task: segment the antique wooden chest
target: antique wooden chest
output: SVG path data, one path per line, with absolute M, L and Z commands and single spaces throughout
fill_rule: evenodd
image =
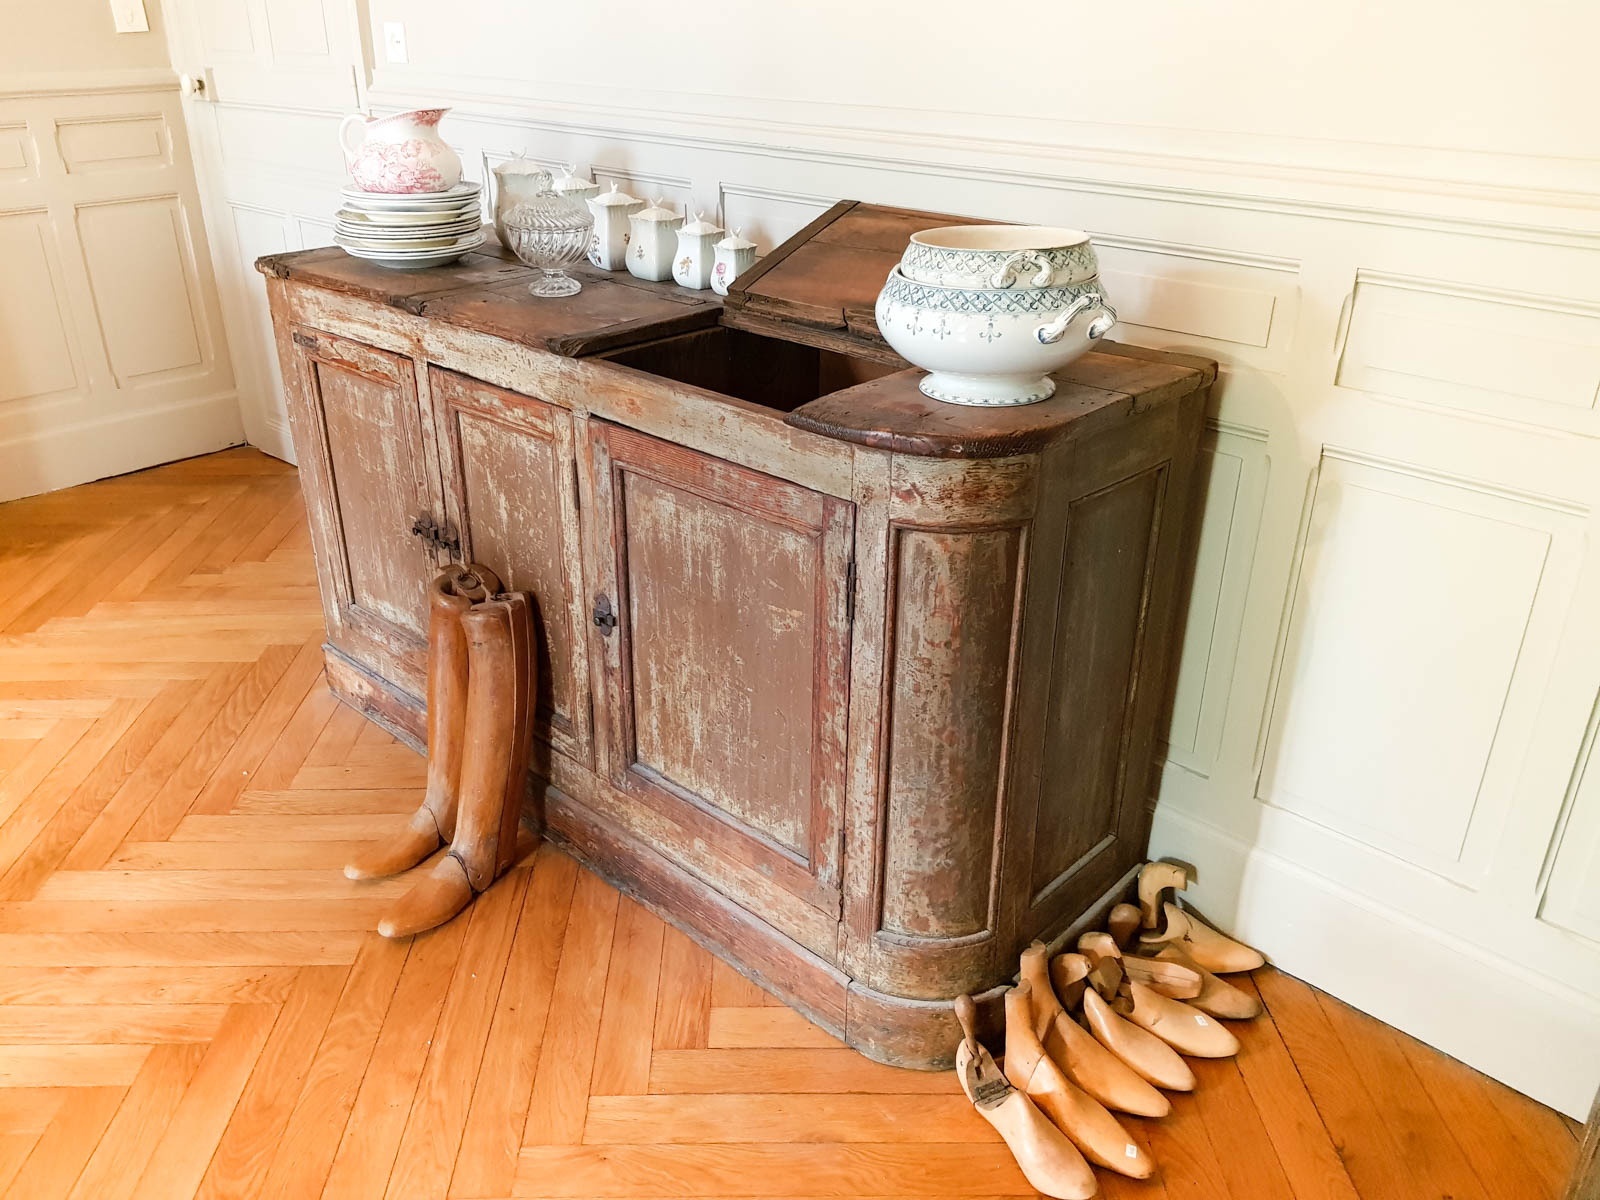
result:
M 386 272 L 330 248 L 262 258 L 326 612 L 328 680 L 342 697 L 417 744 L 423 728 L 425 580 L 449 559 L 479 560 L 536 598 L 541 676 L 528 816 L 584 862 L 867 1055 L 930 1069 L 950 1063 L 956 1034 L 948 1000 L 969 990 L 993 1001 L 1029 940 L 1058 938 L 1121 887 L 1142 858 L 1188 554 L 1196 458 L 1213 363 L 1110 343 L 1059 373 L 1055 398 L 1023 409 L 973 410 L 930 401 L 872 327 L 873 297 L 911 232 L 956 219 L 843 202 L 757 265 L 727 299 L 584 268 L 582 293 L 555 301 L 528 295 L 529 272 L 491 244 L 446 269 Z

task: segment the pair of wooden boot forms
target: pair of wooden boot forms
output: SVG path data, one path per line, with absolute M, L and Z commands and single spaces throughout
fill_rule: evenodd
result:
M 1098 1191 L 1093 1165 L 1135 1178 L 1148 1178 L 1156 1169 L 1152 1158 L 1112 1113 L 1158 1118 L 1171 1111 L 1163 1091 L 1192 1091 L 1197 1080 L 1183 1057 L 1227 1057 L 1239 1051 L 1238 1041 L 1216 1018 L 1243 1019 L 1260 1014 L 1259 1000 L 1216 976 L 1256 968 L 1265 960 L 1255 951 L 1216 932 L 1165 898 L 1169 890 L 1187 886 L 1187 874 L 1168 863 L 1151 863 L 1140 873 L 1139 906 L 1118 904 L 1111 914 L 1108 931 L 1083 934 L 1075 952 L 1050 957 L 1044 944 L 1035 942 L 1021 957 L 1019 982 L 1006 993 L 1003 1068 L 975 1038 L 976 1009 L 970 996 L 957 998 L 956 1011 L 965 1035 L 956 1053 L 958 1079 L 977 1110 L 1003 1136 L 1032 1187 L 1049 1197 L 1084 1200 Z
M 485 567 L 471 564 L 453 567 L 437 576 L 429 587 L 428 766 L 424 799 L 401 835 L 347 865 L 344 872 L 351 879 L 385 878 L 413 868 L 445 845 L 449 849 L 378 924 L 379 934 L 400 938 L 440 925 L 457 914 L 516 860 L 521 801 L 528 761 L 535 679 L 530 601 L 526 593 L 502 593 L 500 580 Z

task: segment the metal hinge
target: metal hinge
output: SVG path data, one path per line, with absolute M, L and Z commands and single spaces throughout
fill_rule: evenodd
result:
M 302 333 L 298 331 L 293 331 L 291 336 L 294 343 L 303 347 L 309 348 L 315 350 L 318 346 L 318 342 L 315 336 Z
M 856 583 L 857 575 L 856 562 L 853 558 L 847 563 L 845 584 L 846 592 L 846 612 L 847 624 L 853 624 L 856 604 Z
M 575 508 L 581 510 L 581 493 L 579 469 L 576 459 L 571 460 L 571 467 Z
M 596 599 L 592 615 L 593 624 L 599 629 L 603 637 L 609 637 L 618 625 L 618 619 L 608 596 L 601 594 Z

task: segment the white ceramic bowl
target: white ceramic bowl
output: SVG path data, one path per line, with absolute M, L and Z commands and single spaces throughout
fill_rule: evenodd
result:
M 897 266 L 890 274 L 874 309 L 878 328 L 891 347 L 912 364 L 930 372 L 918 385 L 925 394 L 943 402 L 979 406 L 1013 406 L 1046 400 L 1056 387 L 1049 375 L 1083 354 L 1115 324 L 1116 315 L 1101 293 L 1097 277 L 1066 287 L 1018 290 L 950 288 L 910 281 Z
M 944 226 L 913 234 L 900 263 L 906 280 L 940 286 L 977 289 L 1042 288 L 1067 286 L 1093 279 L 1098 273 L 1097 259 L 1088 234 L 1078 230 L 1058 227 L 1007 225 Z

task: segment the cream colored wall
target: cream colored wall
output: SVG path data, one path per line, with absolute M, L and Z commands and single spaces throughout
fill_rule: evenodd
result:
M 883 5 L 838 1 L 659 5 L 646 28 L 636 6 L 404 0 L 179 0 L 179 67 L 212 72 L 213 100 L 189 105 L 253 441 L 289 453 L 255 255 L 328 242 L 341 170 L 335 127 L 348 108 L 454 104 L 443 126 L 473 173 L 523 148 L 550 163 L 573 159 L 631 192 L 704 208 L 771 247 L 839 198 L 1084 227 L 1094 234 L 1124 340 L 1206 354 L 1222 363 L 1205 443 L 1208 480 L 1193 596 L 1156 814 L 1155 849 L 1198 864 L 1200 906 L 1304 978 L 1573 1114 L 1585 1113 L 1600 1073 L 1600 768 L 1588 771 L 1600 706 L 1600 124 L 1594 123 L 1588 54 L 1600 34 L 1600 6 L 1539 0 L 1506 13 L 1479 0 L 1394 0 L 1335 5 L 1261 0 L 1085 6 L 1010 0 Z M 410 63 L 383 62 L 383 23 L 404 23 Z
M 168 48 L 159 0 L 144 0 L 150 32 L 120 35 L 115 31 L 109 0 L 19 0 L 4 5 L 4 37 L 0 37 L 0 86 L 10 85 L 12 73 L 81 72 L 168 67 Z

